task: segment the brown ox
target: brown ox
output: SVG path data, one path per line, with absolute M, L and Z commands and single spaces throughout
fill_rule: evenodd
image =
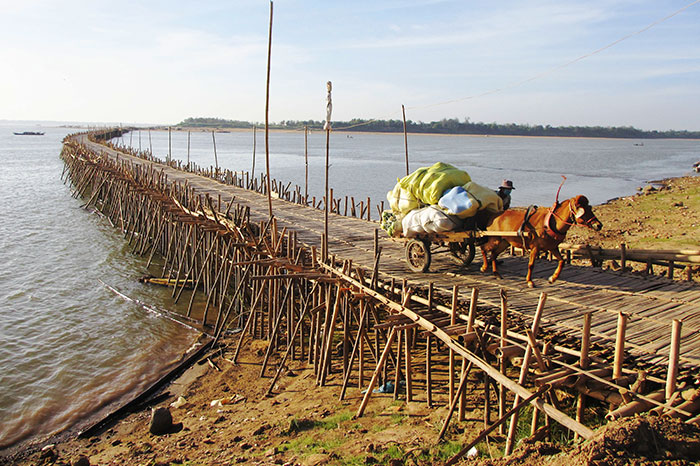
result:
M 602 224 L 593 213 L 586 196 L 580 195 L 555 204 L 550 209 L 542 208 L 530 208 L 527 220 L 525 210 L 519 209 L 508 210 L 492 219 L 486 230 L 496 232 L 524 232 L 526 235 L 504 236 L 490 236 L 487 242 L 481 246 L 484 263 L 480 270 L 485 273 L 488 269 L 487 253 L 491 253 L 490 260 L 494 275 L 500 278 L 497 268 L 496 257 L 510 245 L 530 251 L 526 281 L 529 287 L 534 287 L 532 280 L 533 264 L 539 253 L 543 251 L 551 252 L 558 259 L 558 266 L 549 279 L 550 284 L 556 281 L 560 274 L 563 267 L 564 261 L 559 251 L 558 246 L 564 239 L 569 228 L 576 223 L 600 231 Z

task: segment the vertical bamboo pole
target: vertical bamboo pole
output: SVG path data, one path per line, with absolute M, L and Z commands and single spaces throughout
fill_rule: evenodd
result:
M 270 3 L 270 17 L 269 26 L 267 70 L 266 93 L 265 118 L 265 139 L 266 161 L 266 184 L 268 201 L 269 217 L 273 218 L 272 205 L 272 201 L 270 185 L 270 173 L 269 150 L 269 106 L 270 84 L 270 73 L 272 37 L 273 13 L 273 1 L 271 0 Z
M 252 161 L 251 178 L 251 182 L 255 179 L 255 175 L 256 155 L 256 137 L 257 129 L 255 125 L 253 125 L 253 146 Z M 249 186 L 248 189 L 252 189 L 252 186 Z
M 665 389 L 666 400 L 668 401 L 676 390 L 676 383 L 678 372 L 678 363 L 680 351 L 681 335 L 682 321 L 674 318 L 672 326 L 671 339 L 667 377 Z
M 432 342 L 431 335 L 428 331 L 426 334 L 426 403 L 428 407 L 432 407 L 432 379 L 431 360 Z
M 402 349 L 402 340 L 405 332 L 401 330 L 398 330 L 397 335 L 397 355 L 395 367 L 394 389 L 393 396 L 393 400 L 397 400 L 398 396 L 399 386 L 401 378 L 401 371 Z
M 510 421 L 506 443 L 504 451 L 504 455 L 508 455 L 512 453 L 517 425 L 518 417 L 518 412 L 516 411 L 512 416 Z M 539 329 L 539 325 L 546 300 L 547 295 L 543 292 L 540 297 L 534 317 L 531 330 L 533 335 L 536 336 Z M 520 385 L 524 384 L 526 379 L 529 367 L 529 363 L 533 353 L 533 349 L 532 346 L 528 345 L 525 352 L 518 381 Z M 520 396 L 516 395 L 513 403 L 514 407 L 518 405 L 520 401 Z
M 189 170 L 190 162 L 190 149 L 191 143 L 190 145 L 191 139 L 191 131 L 188 130 L 187 143 L 187 166 Z
M 305 165 L 305 180 L 304 201 L 304 205 L 307 205 L 308 199 L 308 126 L 304 125 L 304 143 Z
M 507 345 L 507 330 L 508 326 L 507 305 L 507 297 L 505 289 L 501 288 L 500 290 L 501 310 L 500 343 L 502 349 Z M 499 386 L 499 419 L 503 416 L 506 410 L 505 408 L 506 400 L 506 390 L 502 383 Z M 499 362 L 499 369 L 501 373 L 506 374 L 506 358 L 502 355 Z M 505 431 L 505 427 L 502 423 L 499 427 L 499 434 L 503 435 Z
M 587 311 L 584 316 L 582 331 L 581 348 L 580 362 L 579 363 L 581 369 L 587 369 L 589 362 L 590 335 L 591 329 L 591 323 L 592 313 Z M 577 402 L 576 421 L 581 422 L 583 421 L 585 406 L 585 395 L 580 392 Z M 578 433 L 575 433 L 574 440 L 578 439 Z
M 331 93 L 332 91 L 332 85 L 331 81 L 327 81 L 327 104 L 326 109 L 327 113 L 324 128 L 326 132 L 326 147 L 325 170 L 325 185 L 324 216 L 324 236 L 325 256 L 323 257 L 324 263 L 327 259 L 328 251 L 328 221 L 330 192 L 329 189 L 329 146 L 331 127 L 332 101 Z
M 454 397 L 455 387 L 455 379 L 454 375 L 455 363 L 455 357 L 454 350 L 450 347 L 449 354 L 449 393 L 449 398 L 451 401 Z M 456 325 L 456 314 L 458 287 L 458 285 L 454 285 L 453 288 L 451 309 L 450 318 L 450 325 Z
M 171 148 L 172 150 L 171 135 L 171 127 L 168 127 L 168 159 L 167 161 L 168 165 L 169 165 L 172 159 L 172 153 Z
M 214 177 L 217 178 L 219 169 L 218 163 L 218 159 L 216 145 L 215 136 L 215 132 L 216 131 L 212 130 L 212 135 L 213 147 L 215 162 L 215 172 Z
M 403 104 L 402 103 L 403 125 L 404 134 L 405 152 L 405 156 L 406 176 L 410 175 L 409 174 L 409 157 L 408 153 L 407 132 L 406 117 L 405 112 L 405 108 Z
M 406 401 L 408 402 L 412 401 L 413 395 L 412 366 L 411 349 L 412 342 L 410 336 L 411 329 L 404 329 L 405 351 L 405 379 Z
M 397 332 L 396 327 L 393 327 L 387 339 L 387 343 L 381 355 L 369 384 L 357 413 L 356 412 L 355 418 L 360 418 L 363 414 L 373 390 L 379 378 L 383 366 L 390 352 L 392 343 L 396 336 Z
M 458 414 L 458 418 L 460 422 L 465 420 L 466 408 L 466 392 L 463 388 L 458 395 L 459 399 Z M 465 387 L 466 385 L 468 375 L 466 358 L 462 358 L 462 364 L 460 380 L 460 386 L 464 384 Z
M 474 332 L 474 323 L 476 315 L 478 297 L 479 291 L 477 287 L 472 288 L 470 303 L 469 308 L 467 327 L 467 333 Z
M 620 311 L 618 318 L 617 330 L 615 347 L 613 373 L 612 376 L 613 380 L 619 379 L 622 375 L 622 365 L 624 358 L 624 353 L 625 335 L 628 315 Z
M 358 326 L 358 330 L 361 334 L 358 343 L 359 347 L 358 349 L 359 353 L 358 372 L 358 388 L 362 387 L 364 383 L 364 366 L 365 362 L 364 353 L 364 342 L 366 330 L 367 325 L 365 319 L 368 321 L 367 312 L 367 307 L 368 305 L 367 300 L 363 299 L 360 303 L 360 313 L 361 317 L 360 322 Z

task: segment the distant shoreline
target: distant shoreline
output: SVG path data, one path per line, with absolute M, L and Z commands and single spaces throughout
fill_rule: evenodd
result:
M 487 138 L 521 138 L 554 139 L 590 139 L 613 140 L 628 140 L 632 141 L 637 140 L 695 140 L 700 141 L 700 137 L 694 138 L 671 137 L 637 138 L 602 136 L 567 136 L 525 135 L 491 134 L 442 133 L 414 132 L 408 131 L 407 134 L 411 136 L 429 136 Z M 226 133 L 245 133 L 252 132 L 253 128 L 191 127 L 174 126 L 169 128 L 175 132 L 212 132 L 225 134 Z M 392 131 L 350 131 L 339 129 L 341 130 L 332 130 L 332 133 L 348 135 L 360 135 L 365 134 L 380 135 L 392 135 L 403 136 L 403 133 L 399 133 Z M 270 128 L 269 131 L 279 133 L 302 133 L 303 129 Z M 164 131 L 168 131 L 168 126 L 159 126 L 157 127 L 133 127 L 134 131 L 142 130 Z M 316 128 L 310 128 L 309 133 L 322 133 L 326 131 Z M 264 128 L 257 127 L 258 133 L 264 132 Z

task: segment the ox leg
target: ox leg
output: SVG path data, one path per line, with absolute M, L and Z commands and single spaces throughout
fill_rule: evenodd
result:
M 482 246 L 481 249 L 483 260 L 483 264 L 480 269 L 480 270 L 482 273 L 487 271 L 488 269 L 488 264 L 487 253 L 486 249 Z
M 491 251 L 491 258 L 490 256 L 492 267 L 493 275 L 498 278 L 502 278 L 497 269 L 497 257 L 507 248 L 509 243 L 505 240 L 501 240 Z
M 564 264 L 564 260 L 558 248 L 557 248 L 552 251 L 552 253 L 556 258 L 558 261 L 558 265 L 554 272 L 550 277 L 548 281 L 550 282 L 548 283 L 554 283 L 559 277 L 562 270 Z
M 534 263 L 539 253 L 539 248 L 535 245 L 531 250 L 528 263 L 528 270 L 526 278 L 528 288 L 534 288 L 534 283 L 532 280 L 532 274 L 534 266 Z
M 487 272 L 489 263 L 488 256 L 489 253 L 493 253 L 498 247 L 501 241 L 501 239 L 497 237 L 491 237 L 486 243 L 481 246 L 482 255 L 483 259 L 483 264 L 479 271 L 483 272 Z

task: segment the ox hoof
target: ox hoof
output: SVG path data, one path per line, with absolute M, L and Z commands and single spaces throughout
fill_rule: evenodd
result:
M 535 288 L 534 282 L 532 281 L 528 281 L 527 284 L 528 287 L 531 288 Z
M 553 277 L 549 277 L 548 281 L 551 285 L 552 284 L 556 281 L 556 278 L 552 276 Z
M 488 266 L 482 266 L 480 269 L 481 272 L 484 273 L 488 271 Z

